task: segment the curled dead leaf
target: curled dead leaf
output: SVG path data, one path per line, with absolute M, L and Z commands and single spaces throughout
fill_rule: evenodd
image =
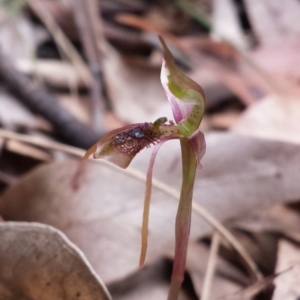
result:
M 78 248 L 67 239 L 65 235 L 52 227 L 35 223 L 1 222 L 0 227 L 0 299 L 16 300 L 19 299 L 34 299 L 47 300 L 53 299 L 103 300 L 110 300 L 111 298 L 102 282 L 91 267 L 82 253 Z

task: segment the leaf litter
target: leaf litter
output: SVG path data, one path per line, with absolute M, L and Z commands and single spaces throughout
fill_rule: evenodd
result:
M 123 277 L 136 270 L 140 238 L 140 227 L 143 193 L 143 183 L 107 166 L 91 163 L 87 165 L 78 191 L 72 190 L 71 181 L 78 163 L 69 161 L 64 163 L 45 165 L 32 172 L 6 190 L 0 201 L 0 213 L 6 220 L 31 221 L 49 224 L 64 232 L 75 244 L 81 248 L 101 278 L 106 282 Z M 203 160 L 203 174 L 196 184 L 195 199 L 222 222 L 254 208 L 270 206 L 276 203 L 295 201 L 299 199 L 300 193 L 297 177 L 297 165 L 300 160 L 299 153 L 299 145 L 224 134 L 222 135 L 212 135 L 208 140 L 208 149 L 215 149 Z M 151 210 L 148 264 L 164 255 L 172 255 L 173 243 L 172 220 L 175 214 L 176 201 L 162 192 L 154 190 Z M 168 144 L 167 158 L 159 155 L 156 162 L 165 166 L 158 175 L 168 183 L 176 183 L 175 171 L 179 172 L 179 167 L 172 171 L 173 179 L 168 170 L 173 159 L 170 154 L 170 148 Z M 197 239 L 210 231 L 211 227 L 199 218 L 194 216 L 191 239 Z M 234 153 L 244 147 L 244 157 Z M 274 151 L 272 157 L 272 149 L 280 149 L 281 157 Z M 228 172 L 228 167 L 233 165 L 235 169 Z M 283 179 L 294 177 L 294 182 Z M 276 183 L 278 188 L 275 192 L 272 188 Z M 252 190 L 251 186 L 255 186 L 256 190 Z M 278 179 L 278 170 L 281 174 Z M 221 162 L 216 164 L 220 158 Z
M 1 240 L 0 251 L 0 298 L 12 300 L 17 299 L 79 299 L 92 300 L 96 299 L 105 300 L 110 300 L 111 298 L 105 287 L 88 262 L 80 250 L 73 244 L 60 232 L 52 227 L 40 224 L 33 223 L 11 222 L 0 222 L 0 236 Z
M 246 35 L 254 33 L 259 44 L 247 50 L 247 55 L 268 77 L 269 82 L 278 83 L 279 89 L 268 89 L 259 74 L 247 73 L 244 62 L 239 58 L 239 53 L 234 52 L 234 63 L 228 66 L 222 62 L 223 44 L 209 40 L 210 44 L 204 44 L 199 32 L 193 37 L 184 36 L 185 31 L 193 23 L 189 15 L 185 15 L 184 29 L 173 20 L 183 12 L 166 4 L 162 11 L 159 5 L 150 9 L 146 5 L 134 6 L 139 1 L 130 1 L 125 7 L 101 1 L 105 35 L 123 49 L 131 49 L 130 58 L 119 53 L 110 56 L 103 69 L 108 95 L 114 106 L 112 113 L 122 126 L 126 122 L 152 121 L 164 104 L 165 98 L 158 79 L 158 69 L 155 61 L 158 51 L 154 50 L 151 57 L 134 57 L 142 49 L 152 49 L 156 46 L 145 32 L 131 31 L 125 47 L 116 36 L 124 36 L 124 27 L 114 23 L 112 16 L 127 13 L 134 15 L 138 10 L 144 20 L 161 20 L 154 25 L 168 34 L 174 35 L 176 43 L 185 45 L 195 64 L 188 63 L 189 72 L 197 82 L 206 84 L 207 74 L 213 74 L 208 90 L 216 99 L 209 104 L 212 110 L 220 106 L 221 119 L 214 120 L 217 115 L 214 111 L 206 118 L 214 127 L 228 129 L 233 133 L 215 134 L 208 133 L 208 149 L 203 164 L 203 170 L 198 175 L 194 200 L 220 221 L 225 223 L 258 263 L 269 255 L 274 261 L 276 252 L 279 258 L 276 273 L 293 264 L 293 269 L 285 272 L 275 279 L 276 287 L 273 299 L 289 299 L 291 292 L 297 291 L 297 254 L 298 248 L 286 242 L 285 237 L 298 243 L 299 210 L 297 206 L 299 199 L 299 146 L 291 143 L 299 144 L 299 73 L 297 69 L 297 50 L 299 29 L 295 28 L 299 4 L 291 0 L 284 6 L 278 2 L 260 3 L 247 1 L 239 7 L 238 14 L 244 10 L 250 19 L 250 28 Z M 143 183 L 130 175 L 135 169 L 143 173 L 147 170 L 146 159 L 149 153 L 141 153 L 133 162 L 133 169 L 126 174 L 101 164 L 88 164 L 78 191 L 71 190 L 70 179 L 77 162 L 55 163 L 57 152 L 53 153 L 52 142 L 37 144 L 48 152 L 37 148 L 37 152 L 11 140 L 19 135 L 2 138 L 3 160 L 12 152 L 19 153 L 17 161 L 8 160 L 12 170 L 21 169 L 31 155 L 39 159 L 39 164 L 47 158 L 50 163 L 34 170 L 22 177 L 17 177 L 20 172 L 10 174 L 16 179 L 3 184 L 8 189 L 0 197 L 0 214 L 5 218 L 3 224 L 10 224 L 7 220 L 34 221 L 53 225 L 61 230 L 82 249 L 96 271 L 109 286 L 115 299 L 164 299 L 167 293 L 169 275 L 163 274 L 170 267 L 173 254 L 173 219 L 177 200 L 158 188 L 154 189 L 150 231 L 149 252 L 146 269 L 137 270 L 140 236 L 141 204 L 144 188 Z M 194 219 L 186 279 L 191 278 L 190 294 L 181 294 L 182 299 L 197 299 L 201 292 L 208 254 L 207 237 L 212 231 L 211 227 L 195 214 Z M 230 300 L 234 290 L 239 291 L 250 284 L 248 277 L 235 269 L 244 267 L 236 260 L 230 261 L 237 254 L 222 244 L 218 260 L 224 261 L 224 268 L 217 263 L 211 294 L 211 299 L 227 294 Z M 0 101 L 1 126 L 25 133 L 27 144 L 33 134 L 52 135 L 48 125 L 22 111 L 17 115 Z M 171 143 L 162 147 L 162 152 L 158 156 L 154 174 L 158 181 L 178 189 L 181 171 L 180 166 L 179 148 Z M 24 43 L 26 51 L 26 63 L 31 62 L 27 49 L 45 49 L 34 23 L 34 39 L 29 31 L 16 35 L 13 30 L 20 30 L 18 17 L 14 19 L 11 33 L 3 34 L 4 48 L 13 50 L 8 53 L 13 58 L 25 55 L 20 52 L 21 47 L 11 45 Z M 275 269 L 263 270 L 269 277 L 249 287 L 253 291 L 236 294 L 236 299 L 251 298 L 273 281 Z M 249 106 L 243 114 L 235 109 L 233 115 L 222 109 L 222 105 L 234 94 L 239 97 L 233 101 L 245 103 Z M 51 83 L 54 75 L 56 81 L 49 89 L 65 89 L 68 84 L 45 69 L 41 76 Z M 86 100 L 79 90 L 80 102 L 75 104 L 86 113 Z M 78 42 L 78 33 L 65 27 L 67 36 Z M 118 293 L 118 284 L 125 289 L 129 284 L 132 276 L 144 280 L 131 282 L 131 288 Z M 58 143 L 59 149 L 77 154 L 82 152 Z M 2 190 L 3 180 L 8 176 L 2 160 L 0 181 Z M 293 256 L 295 252 L 295 260 L 285 264 L 283 260 Z M 58 1 L 57 10 L 53 16 L 61 14 Z M 280 12 L 275 23 L 272 14 Z M 114 128 L 109 120 L 105 128 Z M 73 109 L 72 101 L 68 101 L 69 109 Z M 49 39 L 44 31 L 42 40 Z M 35 232 L 36 228 L 32 225 L 29 232 Z M 50 62 L 40 57 L 38 62 Z M 225 94 L 222 83 L 228 86 Z M 279 241 L 279 250 L 273 245 Z M 35 76 L 34 63 L 31 75 Z M 271 294 L 262 299 L 272 299 Z M 23 244 L 24 237 L 17 237 Z M 72 262 L 74 270 L 79 266 Z M 189 39 L 199 40 L 193 44 Z M 107 13 L 111 17 L 107 24 Z M 58 64 L 64 64 L 55 57 Z M 286 206 L 290 201 L 296 204 Z M 60 277 L 53 272 L 53 278 Z M 158 279 L 154 274 L 162 274 Z M 20 59 L 15 64 L 20 66 Z

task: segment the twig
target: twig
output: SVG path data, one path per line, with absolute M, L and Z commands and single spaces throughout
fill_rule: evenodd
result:
M 201 300 L 209 300 L 210 292 L 213 278 L 215 271 L 219 246 L 220 241 L 220 237 L 218 233 L 216 231 L 213 235 L 212 242 L 209 255 L 207 268 L 206 271 L 202 290 L 201 295 Z
M 98 2 L 94 0 L 73 0 L 73 4 L 75 19 L 82 42 L 87 58 L 92 76 L 92 89 L 91 94 L 92 106 L 91 104 L 93 122 L 94 128 L 100 128 L 102 121 L 99 113 L 105 111 L 105 106 L 102 98 L 103 94 L 102 87 L 102 72 L 101 67 L 102 53 L 104 49 L 105 40 L 104 39 L 102 23 L 100 19 Z
M 85 148 L 88 148 L 100 138 L 101 134 L 98 134 L 91 130 L 79 121 L 65 109 L 61 107 L 57 99 L 30 79 L 21 73 L 17 71 L 4 54 L 0 50 L 0 79 L 2 82 L 17 98 L 20 101 L 31 110 L 40 115 L 51 123 L 58 135 L 62 137 L 67 142 L 73 145 Z
M 201 206 L 193 201 L 192 205 L 192 209 L 205 220 L 221 234 L 231 245 L 241 257 L 250 271 L 252 276 L 258 280 L 263 278 L 255 263 L 244 248 L 240 243 L 220 222 Z M 73 147 L 68 146 L 57 142 L 47 141 L 43 139 L 24 135 L 15 133 L 7 130 L 0 129 L 0 137 L 10 139 L 14 139 L 39 146 L 41 147 L 45 147 L 49 149 L 63 151 L 70 154 L 82 157 L 85 153 L 84 150 Z M 118 170 L 118 172 L 129 175 L 133 177 L 142 181 L 146 181 L 146 175 L 139 171 L 132 168 L 122 169 L 103 160 L 96 160 L 95 162 L 101 163 L 113 169 Z M 152 179 L 152 185 L 158 189 L 178 200 L 180 195 L 179 192 L 169 186 L 154 178 Z
M 85 154 L 85 150 L 76 147 L 70 146 L 57 142 L 34 136 L 31 136 L 23 134 L 16 133 L 12 131 L 3 129 L 0 128 L 0 136 L 1 138 L 14 140 L 21 142 L 26 143 L 51 150 L 61 151 L 75 156 L 81 157 Z
M 245 264 L 248 268 L 254 278 L 258 280 L 262 279 L 263 277 L 256 264 L 250 256 L 246 250 L 240 242 L 233 236 L 229 230 L 225 227 L 216 219 L 210 214 L 201 206 L 197 203 L 193 202 L 193 210 L 198 214 L 201 216 L 212 226 L 229 242 L 234 249 L 240 256 L 243 260 Z
M 73 64 L 77 71 L 79 75 L 86 84 L 89 87 L 92 79 L 90 72 L 85 63 L 75 48 L 57 24 L 49 12 L 42 7 L 42 2 L 38 0 L 29 0 L 28 4 L 30 7 L 41 20 L 47 28 L 51 34 L 55 42 L 61 53 L 67 60 Z

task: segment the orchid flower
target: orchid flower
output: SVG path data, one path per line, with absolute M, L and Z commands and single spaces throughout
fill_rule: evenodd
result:
M 194 180 L 197 166 L 202 167 L 200 162 L 205 150 L 205 141 L 203 133 L 199 130 L 199 126 L 204 113 L 206 103 L 204 93 L 201 87 L 185 75 L 178 69 L 170 52 L 162 38 L 160 38 L 164 51 L 164 57 L 161 72 L 161 82 L 166 94 L 173 112 L 174 121 L 167 121 L 167 118 L 163 117 L 152 123 L 141 123 L 129 125 L 112 131 L 101 139 L 86 152 L 85 159 L 92 155 L 94 159 L 103 158 L 120 167 L 125 168 L 129 165 L 131 161 L 140 150 L 154 143 L 155 147 L 151 157 L 147 175 L 142 230 L 142 242 L 140 260 L 140 266 L 143 266 L 145 260 L 147 247 L 148 226 L 152 181 L 152 174 L 155 158 L 159 148 L 166 141 L 172 139 L 179 139 L 181 144 L 183 178 L 181 192 L 176 219 L 175 232 L 176 239 L 175 246 L 175 255 L 170 289 L 168 299 L 173 300 L 178 298 L 181 285 L 184 276 L 188 242 L 190 230 L 192 201 Z

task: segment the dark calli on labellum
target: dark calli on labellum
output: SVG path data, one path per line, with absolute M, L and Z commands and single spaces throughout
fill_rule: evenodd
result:
M 110 145 L 114 148 L 115 151 L 118 151 L 130 156 L 134 157 L 139 151 L 148 146 L 157 142 L 160 138 L 161 134 L 152 130 L 152 127 L 150 123 L 143 123 L 132 129 L 127 130 L 120 133 L 113 137 Z

